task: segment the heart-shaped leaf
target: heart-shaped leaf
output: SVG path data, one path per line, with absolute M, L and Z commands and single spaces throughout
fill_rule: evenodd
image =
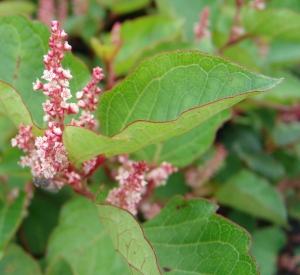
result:
M 238 275 L 245 274 L 250 275 L 259 274 L 258 269 L 253 258 L 249 255 L 249 250 L 251 242 L 250 237 L 243 229 L 214 213 L 218 207 L 209 201 L 196 199 L 190 200 L 185 200 L 180 197 L 175 197 L 157 216 L 143 225 L 145 232 L 147 238 L 153 246 L 156 252 L 160 266 L 166 272 L 163 274 L 207 274 L 222 275 L 227 274 Z
M 157 55 L 142 62 L 138 68 L 125 80 L 108 92 L 103 93 L 99 105 L 102 130 L 106 136 L 98 135 L 82 128 L 67 126 L 64 132 L 63 138 L 72 162 L 81 162 L 103 153 L 108 157 L 118 154 L 134 152 L 148 145 L 163 141 L 185 133 L 221 110 L 228 108 L 249 96 L 270 89 L 282 81 L 281 80 L 267 77 L 250 71 L 243 67 L 220 57 L 199 52 L 187 51 L 177 51 Z
M 53 232 L 50 238 L 46 258 L 50 270 L 52 265 L 57 265 L 57 259 L 61 257 L 68 266 L 72 270 L 78 275 L 84 275 L 105 274 L 109 275 L 120 274 L 129 275 L 130 273 L 126 263 L 115 250 L 107 232 L 104 227 L 99 221 L 99 217 L 96 206 L 88 199 L 82 197 L 78 197 L 65 204 L 61 212 L 59 224 Z
M 262 218 L 281 225 L 285 225 L 287 216 L 285 205 L 279 193 L 266 179 L 259 177 L 255 174 L 247 170 L 242 170 L 230 178 L 218 191 L 216 195 L 217 200 L 222 204 L 226 205 L 250 214 L 256 217 Z
M 105 226 L 113 242 L 115 248 L 123 257 L 127 262 L 131 270 L 132 274 L 141 275 L 150 275 L 161 274 L 157 264 L 157 260 L 153 249 L 145 237 L 142 229 L 139 224 L 129 212 L 110 205 L 97 205 L 101 221 Z

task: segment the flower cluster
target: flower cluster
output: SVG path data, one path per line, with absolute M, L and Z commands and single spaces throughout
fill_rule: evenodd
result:
M 134 215 L 137 213 L 136 204 L 141 200 L 141 196 L 145 191 L 145 187 L 147 183 L 145 180 L 145 176 L 144 174 L 148 169 L 145 161 L 139 162 L 133 162 L 126 160 L 125 164 L 127 169 L 122 166 L 119 170 L 119 175 L 115 177 L 121 186 L 118 188 L 113 188 L 109 193 L 108 198 L 105 200 L 113 205 L 114 205 L 129 211 Z
M 129 159 L 129 155 L 118 155 L 118 161 L 123 165 L 118 169 L 118 174 L 115 178 L 119 183 L 120 187 L 111 189 L 108 196 L 109 197 L 105 200 L 113 205 L 114 205 L 127 210 L 136 216 L 137 209 L 140 205 L 141 200 L 143 195 L 145 195 L 150 192 L 150 193 L 157 187 L 165 184 L 167 179 L 172 173 L 177 171 L 178 169 L 170 164 L 171 163 L 164 162 L 158 167 L 150 170 L 147 166 L 145 161 L 139 162 L 134 162 Z M 150 171 L 147 173 L 145 172 Z
M 178 169 L 177 167 L 173 167 L 170 163 L 166 162 L 163 162 L 160 166 L 156 168 L 151 170 L 147 175 L 146 178 L 148 182 L 152 182 L 155 188 L 156 187 L 157 187 L 165 185 L 167 180 L 171 174 L 178 171 Z
M 64 30 L 60 29 L 58 21 L 52 21 L 51 28 L 51 33 L 48 46 L 51 48 L 44 57 L 44 62 L 46 69 L 43 74 L 42 79 L 46 80 L 46 84 L 38 79 L 33 85 L 33 89 L 36 91 L 42 90 L 45 95 L 50 98 L 42 105 L 45 113 L 44 121 L 48 121 L 48 128 L 44 133 L 44 137 L 34 137 L 30 131 L 32 127 L 20 125 L 19 135 L 12 140 L 12 147 L 18 146 L 22 150 L 28 154 L 21 158 L 20 164 L 22 167 L 29 166 L 34 177 L 41 178 L 45 178 L 50 185 L 59 189 L 64 184 L 71 184 L 75 190 L 81 190 L 81 179 L 88 175 L 97 163 L 96 158 L 83 163 L 83 169 L 79 170 L 72 166 L 68 161 L 66 148 L 64 146 L 62 140 L 62 135 L 64 128 L 64 121 L 66 116 L 72 114 L 77 114 L 80 108 L 83 110 L 78 121 L 72 120 L 70 124 L 93 129 L 96 123 L 92 113 L 96 108 L 98 101 L 95 96 L 102 91 L 96 86 L 104 77 L 102 69 L 98 67 L 94 69 L 91 83 L 88 83 L 81 92 L 77 92 L 78 103 L 69 103 L 66 101 L 72 97 L 69 87 L 69 81 L 72 77 L 70 70 L 63 68 L 61 62 L 64 57 L 64 52 L 71 50 L 71 46 L 64 39 L 68 38 Z
M 82 110 L 81 115 L 79 119 L 79 121 L 73 120 L 71 121 L 71 125 L 79 126 L 81 127 L 85 127 L 89 129 L 91 129 L 95 128 L 96 124 L 96 122 L 92 113 L 93 111 L 97 109 L 98 99 L 94 96 L 101 93 L 101 89 L 96 85 L 104 78 L 103 69 L 97 67 L 93 69 L 92 80 L 92 82 L 87 84 L 83 89 L 82 91 L 76 93 L 76 97 L 78 101 L 78 105 Z

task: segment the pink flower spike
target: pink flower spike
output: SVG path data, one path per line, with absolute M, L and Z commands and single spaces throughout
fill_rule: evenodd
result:
M 71 51 L 72 47 L 69 45 L 67 41 L 66 40 L 63 44 L 63 50 L 66 51 Z
M 68 79 L 72 79 L 72 74 L 71 76 L 70 70 L 63 70 L 63 76 Z
M 82 91 L 78 92 L 77 91 L 76 96 L 77 100 L 79 100 L 83 98 L 84 94 L 84 92 Z
M 34 91 L 37 91 L 43 88 L 43 84 L 42 83 L 38 78 L 37 81 L 32 83 Z
M 77 114 L 79 111 L 79 109 L 77 105 L 78 104 L 72 103 L 69 104 L 69 109 L 68 109 L 70 114 Z
M 62 132 L 60 128 L 58 127 L 53 127 L 53 133 L 57 135 L 57 136 L 61 136 L 62 134 Z
M 137 212 L 136 204 L 141 200 L 141 196 L 145 191 L 145 185 L 147 184 L 144 179 L 144 174 L 148 169 L 145 160 L 140 162 L 132 162 L 128 163 L 128 167 L 130 171 L 125 170 L 121 170 L 119 174 L 116 178 L 120 184 L 120 188 L 115 188 L 110 191 L 108 197 L 106 201 L 114 205 L 127 210 L 131 212 L 134 216 Z
M 60 36 L 62 39 L 66 39 L 68 37 L 67 33 L 63 30 L 60 31 Z
M 150 181 L 153 182 L 154 186 L 157 187 L 164 185 L 165 185 L 167 180 L 171 174 L 178 171 L 178 169 L 177 167 L 173 167 L 170 163 L 166 162 L 163 162 L 160 166 L 150 171 L 147 175 L 146 179 L 147 179 L 149 183 Z

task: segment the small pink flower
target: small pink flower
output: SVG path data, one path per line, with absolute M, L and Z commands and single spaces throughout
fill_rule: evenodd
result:
M 152 181 L 155 187 L 158 187 L 166 184 L 166 180 L 168 179 L 171 174 L 178 171 L 178 168 L 174 167 L 169 163 L 167 162 L 163 162 L 159 167 L 152 170 L 148 173 L 146 178 L 148 182 Z
M 38 78 L 37 81 L 32 83 L 34 91 L 37 91 L 43 88 L 43 84 L 42 83 Z
M 146 181 L 144 179 L 144 174 L 148 169 L 145 161 L 140 162 L 131 162 L 131 166 L 129 171 L 125 170 L 120 170 L 119 174 L 116 178 L 120 184 L 120 188 L 115 188 L 110 191 L 108 197 L 106 201 L 114 205 L 127 210 L 131 212 L 134 216 L 138 213 L 136 208 L 137 204 L 141 199 L 141 196 L 145 190 Z

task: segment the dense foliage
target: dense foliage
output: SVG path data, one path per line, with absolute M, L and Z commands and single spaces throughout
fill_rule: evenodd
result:
M 299 246 L 300 194 L 300 109 L 299 105 L 300 23 L 300 1 L 248 0 L 145 0 L 35 1 L 0 1 L 0 274 L 92 275 L 99 274 L 223 274 L 250 275 L 300 274 Z

